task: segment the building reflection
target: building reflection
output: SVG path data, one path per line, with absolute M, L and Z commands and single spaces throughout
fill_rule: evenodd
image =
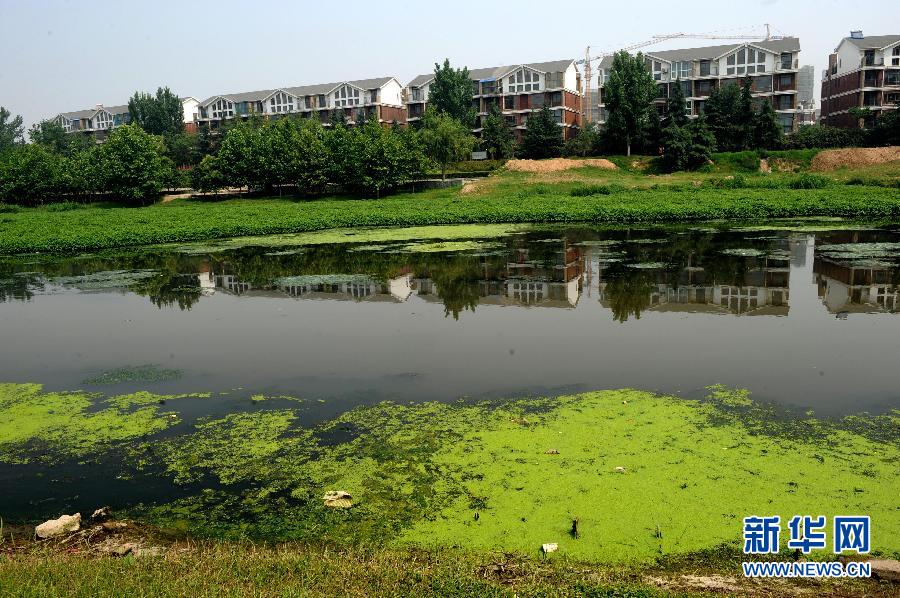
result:
M 869 259 L 839 259 L 830 254 L 816 253 L 813 263 L 813 272 L 819 298 L 828 312 L 842 318 L 853 313 L 898 313 L 900 309 L 900 272 L 896 264 Z

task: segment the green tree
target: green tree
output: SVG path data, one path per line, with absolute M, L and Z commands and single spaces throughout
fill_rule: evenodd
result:
M 528 117 L 526 130 L 523 137 L 521 147 L 522 153 L 526 158 L 537 159 L 557 157 L 561 154 L 564 143 L 561 129 L 553 119 L 549 108 L 545 105 L 541 110 L 534 112 Z
M 666 117 L 663 122 L 664 127 L 670 124 L 674 124 L 678 126 L 683 126 L 687 124 L 689 120 L 687 113 L 687 105 L 684 92 L 681 84 L 681 80 L 677 79 L 671 87 L 672 90 L 666 104 Z
M 761 103 L 759 110 L 754 116 L 752 127 L 753 144 L 756 149 L 774 149 L 780 147 L 783 137 L 782 128 L 778 121 L 775 113 L 769 100 L 765 98 Z
M 178 166 L 191 166 L 196 164 L 201 159 L 199 135 L 183 132 L 178 133 L 170 133 L 163 136 L 165 151 L 165 155 L 170 159 Z
M 579 130 L 577 134 L 570 140 L 566 141 L 563 153 L 567 156 L 575 156 L 584 157 L 600 153 L 599 149 L 600 145 L 600 136 L 595 126 L 592 124 Z
M 482 127 L 481 147 L 486 151 L 491 159 L 503 159 L 512 157 L 515 146 L 515 141 L 514 136 L 500 110 L 497 105 L 492 104 L 489 113 L 484 119 Z
M 715 140 L 706 123 L 705 117 L 701 116 L 682 127 L 672 122 L 662 130 L 662 145 L 663 151 L 660 157 L 660 164 L 663 170 L 670 172 L 695 169 L 709 162 L 715 147 Z
M 643 55 L 639 53 L 633 57 L 623 50 L 615 54 L 607 83 L 604 87 L 603 94 L 608 113 L 607 126 L 611 133 L 624 140 L 627 155 L 631 155 L 632 143 L 641 139 L 648 124 L 648 117 L 652 100 L 656 97 L 657 90 L 654 80 L 646 67 Z
M 0 164 L 0 198 L 13 203 L 40 203 L 59 192 L 61 187 L 62 163 L 61 156 L 38 144 L 23 144 L 9 150 Z
M 18 144 L 23 143 L 23 134 L 24 130 L 22 116 L 16 116 L 11 119 L 11 112 L 4 107 L 0 105 L 0 154 Z
M 98 151 L 99 175 L 103 188 L 118 198 L 131 202 L 145 203 L 157 196 L 162 189 L 167 172 L 166 165 L 163 159 L 163 151 L 161 139 L 148 134 L 137 125 L 129 124 L 114 129 Z
M 347 120 L 344 108 L 335 108 L 330 111 L 329 116 L 329 120 L 330 124 L 334 127 L 339 127 L 337 126 L 346 127 L 347 125 Z
M 470 132 L 466 127 L 447 113 L 438 111 L 429 107 L 424 118 L 423 126 L 420 132 L 425 154 L 437 164 L 441 170 L 442 179 L 445 178 L 447 165 L 468 159 L 471 154 L 475 141 Z
M 323 191 L 328 181 L 329 163 L 329 154 L 325 139 L 325 131 L 319 122 L 309 119 L 305 119 L 295 122 L 292 131 L 292 140 L 295 152 L 290 171 L 290 177 L 291 181 L 301 193 L 312 194 L 319 193 Z
M 716 140 L 716 145 L 719 151 L 741 151 L 750 147 L 752 139 L 752 132 L 753 111 L 750 99 L 748 85 L 740 86 L 734 83 L 728 83 L 721 87 L 713 89 L 705 103 L 704 112 L 709 124 L 710 129 Z
M 218 152 L 220 168 L 228 185 L 237 187 L 262 188 L 271 185 L 271 178 L 266 161 L 268 156 L 264 146 L 261 130 L 263 126 L 260 120 L 254 119 L 249 119 L 238 123 L 226 133 Z
M 142 92 L 136 92 L 129 101 L 128 105 L 131 122 L 137 125 L 150 134 L 161 135 L 182 133 L 184 126 L 183 108 L 180 98 L 167 87 L 159 87 L 155 95 Z
M 192 188 L 203 193 L 212 192 L 216 193 L 226 185 L 225 179 L 219 167 L 219 161 L 217 157 L 210 155 L 205 155 L 197 165 L 193 169 L 191 173 L 192 177 Z
M 877 120 L 874 128 L 870 133 L 870 142 L 876 145 L 900 145 L 900 104 L 899 102 L 893 110 L 885 110 Z
M 435 63 L 434 78 L 430 86 L 428 101 L 430 106 L 440 113 L 445 113 L 471 129 L 474 122 L 475 112 L 473 105 L 473 84 L 467 68 L 455 69 L 451 67 L 449 59 L 445 59 L 443 66 Z

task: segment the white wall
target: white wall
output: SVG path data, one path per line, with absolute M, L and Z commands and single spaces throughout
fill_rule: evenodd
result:
M 199 102 L 193 98 L 186 98 L 182 101 L 183 111 L 183 117 L 184 123 L 190 123 L 195 121 L 194 115 L 199 113 Z
M 402 87 L 400 83 L 393 79 L 392 79 L 380 89 L 380 103 L 395 106 L 402 106 Z
M 578 71 L 574 63 L 570 63 L 564 74 L 563 88 L 573 91 L 580 91 L 578 87 L 577 80 Z
M 837 50 L 838 58 L 838 63 L 837 76 L 860 69 L 860 61 L 863 55 L 862 51 L 852 43 L 843 39 Z

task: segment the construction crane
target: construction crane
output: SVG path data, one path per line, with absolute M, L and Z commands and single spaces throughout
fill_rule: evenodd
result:
M 585 103 L 585 121 L 589 124 L 592 120 L 592 93 L 591 89 L 592 69 L 592 62 L 614 54 L 618 51 L 630 51 L 673 39 L 706 39 L 729 40 L 757 40 L 761 37 L 757 35 L 725 35 L 713 33 L 703 33 L 697 34 L 680 32 L 667 34 L 655 35 L 650 39 L 621 48 L 619 50 L 606 52 L 592 56 L 589 45 L 585 50 L 585 58 L 576 61 L 576 65 L 584 65 L 585 74 L 583 99 Z M 764 37 L 766 41 L 776 39 L 783 39 L 784 36 L 778 35 L 773 36 L 771 32 L 771 25 L 766 22 L 765 27 L 766 32 Z

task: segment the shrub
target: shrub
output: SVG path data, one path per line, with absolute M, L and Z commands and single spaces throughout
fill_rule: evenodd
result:
M 824 176 L 807 173 L 802 173 L 794 179 L 789 182 L 788 186 L 792 189 L 819 189 L 824 188 L 830 185 L 830 180 Z
M 866 131 L 859 129 L 848 129 L 818 125 L 801 126 L 794 134 L 784 137 L 783 144 L 784 149 L 819 149 L 843 147 L 851 147 L 864 145 L 866 140 Z
M 168 170 L 163 154 L 160 138 L 149 135 L 136 125 L 124 125 L 113 130 L 106 141 L 99 149 L 99 173 L 103 188 L 122 200 L 142 204 L 159 195 L 164 183 Z
M 620 192 L 626 189 L 621 185 L 613 183 L 606 185 L 603 184 L 587 185 L 575 188 L 570 191 L 570 196 L 577 197 L 583 197 L 595 195 L 609 195 Z
M 62 212 L 74 210 L 81 209 L 86 205 L 75 202 L 69 201 L 64 201 L 62 202 L 49 204 L 46 209 L 51 212 Z
M 748 187 L 746 178 L 740 174 L 733 175 L 735 176 L 719 178 L 710 178 L 704 183 L 708 187 L 722 189 L 736 189 Z
M 760 153 L 756 151 L 744 151 L 740 152 L 724 152 L 713 154 L 712 159 L 714 163 L 722 169 L 747 172 L 755 172 L 759 170 L 760 162 Z

